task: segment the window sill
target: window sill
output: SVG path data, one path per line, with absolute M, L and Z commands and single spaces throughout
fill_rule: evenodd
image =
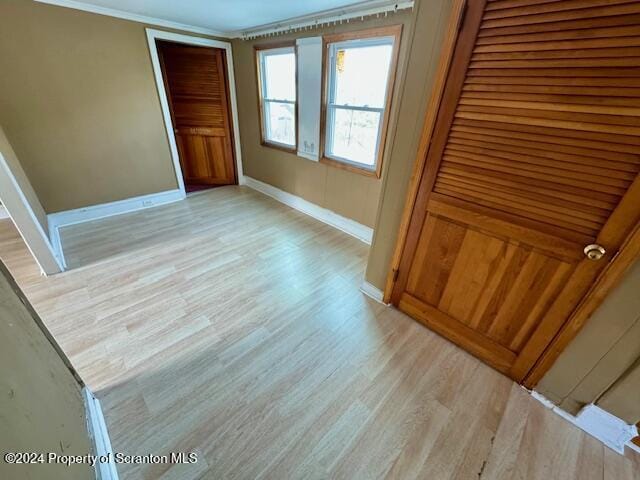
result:
M 265 147 L 271 148 L 289 153 L 296 154 L 297 154 L 297 147 L 295 146 L 290 147 L 282 144 L 278 144 L 266 141 L 261 141 L 261 145 Z
M 321 156 L 320 162 L 331 166 L 355 173 L 370 177 L 376 178 L 380 178 L 380 173 L 379 169 L 371 170 L 337 160 L 326 156 Z

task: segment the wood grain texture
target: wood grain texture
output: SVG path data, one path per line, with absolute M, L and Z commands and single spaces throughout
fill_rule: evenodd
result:
M 236 183 L 235 167 L 224 50 L 215 48 L 188 46 L 170 42 L 157 41 L 158 47 L 182 171 L 186 185 L 227 185 Z
M 389 304 L 396 279 L 396 273 L 399 268 L 406 241 L 419 187 L 425 167 L 426 156 L 429 146 L 431 134 L 434 128 L 446 81 L 466 5 L 466 0 L 454 0 L 447 26 L 446 33 L 438 62 L 438 66 L 423 124 L 423 134 L 421 138 L 407 191 L 403 213 L 393 254 L 388 271 L 383 294 L 383 301 Z
M 618 251 L 639 220 L 640 187 L 638 177 L 640 170 L 640 52 L 637 48 L 640 30 L 636 1 L 560 0 L 551 2 L 506 1 L 500 9 L 493 0 L 470 3 L 457 43 L 433 130 L 424 131 L 428 144 L 425 173 L 420 179 L 391 302 L 504 372 L 502 347 L 514 354 L 509 376 L 522 382 Z M 583 247 L 594 242 L 604 245 L 608 252 L 603 261 L 595 264 L 584 261 Z M 598 54 L 583 55 L 589 49 Z
M 189 197 L 183 202 L 62 229 L 62 237 L 74 269 L 51 278 L 42 277 L 10 221 L 0 222 L 0 254 L 75 366 L 101 400 L 115 451 L 133 454 L 195 451 L 200 460 L 194 465 L 120 465 L 122 480 L 177 478 L 184 480 L 232 478 L 295 479 L 322 478 L 349 479 L 572 479 L 637 480 L 637 455 L 618 456 L 538 403 L 512 381 L 398 311 L 381 305 L 358 292 L 369 248 L 357 240 L 244 187 L 224 187 Z
M 584 300 L 573 313 L 569 321 L 564 325 L 552 343 L 536 364 L 525 380 L 525 386 L 532 388 L 541 380 L 543 376 L 551 367 L 578 332 L 608 295 L 613 290 L 640 255 L 640 226 L 636 229 L 623 246 L 615 262 L 600 277 L 597 282 L 592 288 L 592 292 Z

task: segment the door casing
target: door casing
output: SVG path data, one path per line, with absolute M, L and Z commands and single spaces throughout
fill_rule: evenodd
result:
M 186 193 L 182 169 L 170 111 L 169 103 L 164 81 L 156 40 L 164 40 L 188 45 L 218 48 L 225 50 L 226 68 L 227 73 L 229 101 L 231 109 L 231 117 L 233 144 L 237 181 L 241 186 L 244 182 L 241 153 L 237 100 L 231 43 L 222 41 L 146 28 L 148 46 L 151 58 L 155 81 L 162 112 L 178 187 L 185 197 Z

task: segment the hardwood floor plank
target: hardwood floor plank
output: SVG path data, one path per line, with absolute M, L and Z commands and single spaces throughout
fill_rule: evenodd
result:
M 10 221 L 0 221 L 0 255 L 82 377 L 101 400 L 115 451 L 130 454 L 197 452 L 199 461 L 191 465 L 118 465 L 122 480 L 181 479 L 400 479 L 623 479 L 637 478 L 640 464 L 635 453 L 619 456 L 545 408 L 508 379 L 398 311 L 375 302 L 359 292 L 369 247 L 345 234 L 244 187 L 223 187 L 168 205 L 61 229 L 70 271 L 44 278 Z

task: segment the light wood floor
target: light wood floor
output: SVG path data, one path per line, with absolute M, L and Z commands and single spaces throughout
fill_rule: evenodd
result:
M 194 196 L 184 202 L 64 229 L 63 240 L 73 270 L 51 278 L 41 278 L 11 223 L 0 223 L 0 253 L 33 303 L 80 373 L 102 402 L 115 451 L 133 454 L 162 454 L 173 451 L 198 452 L 200 461 L 192 465 L 118 466 L 122 479 L 178 479 L 366 479 L 370 478 L 425 479 L 538 479 L 623 480 L 640 478 L 640 462 L 635 454 L 619 456 L 540 405 L 514 383 L 394 309 L 383 307 L 358 292 L 368 250 L 361 242 L 245 188 L 227 187 Z

